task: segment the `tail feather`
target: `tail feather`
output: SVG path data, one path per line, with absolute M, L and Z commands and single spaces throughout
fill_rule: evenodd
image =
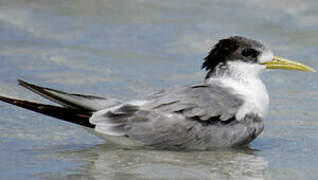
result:
M 38 86 L 30 83 L 28 83 L 22 80 L 18 80 L 19 84 L 24 87 L 45 98 L 51 101 L 70 108 L 84 110 L 90 111 L 92 112 L 118 105 L 120 102 L 114 99 L 107 98 L 88 95 L 72 94 L 64 92 L 57 90 L 47 88 Z
M 0 95 L 0 100 L 8 103 L 14 105 L 40 113 L 53 117 L 69 122 L 73 123 L 87 127 L 93 128 L 96 126 L 89 122 L 89 118 L 91 117 L 92 113 L 92 112 L 72 108 L 55 106 L 51 105 L 42 104 L 28 101 L 17 99 L 1 96 Z

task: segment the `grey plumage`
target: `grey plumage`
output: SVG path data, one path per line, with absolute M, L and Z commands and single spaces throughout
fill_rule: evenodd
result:
M 239 97 L 232 94 L 229 89 L 225 89 L 217 85 L 212 85 L 204 83 L 199 83 L 194 85 L 181 87 L 177 87 L 164 90 L 155 93 L 149 97 L 149 101 L 144 106 L 151 109 L 158 110 L 168 113 L 179 113 L 183 115 L 188 118 L 197 118 L 202 121 L 213 120 L 214 117 L 220 117 L 219 121 L 220 120 L 225 121 L 233 117 L 239 107 L 243 104 L 243 100 Z
M 226 147 L 243 145 L 247 144 L 257 136 L 263 129 L 263 124 L 259 117 L 251 115 L 246 117 L 240 122 L 235 120 L 227 124 L 216 123 L 218 124 L 207 124 L 203 122 L 187 119 L 181 116 L 174 115 L 173 117 L 169 118 L 155 111 L 143 113 L 147 115 L 149 121 L 145 123 L 135 123 L 127 133 L 130 138 L 146 145 L 160 149 L 199 149 L 204 150 L 219 147 Z M 257 125 L 254 123 L 257 122 Z
M 153 94 L 147 99 L 146 103 L 140 106 L 125 104 L 113 109 L 102 111 L 92 116 L 90 122 L 96 126 L 96 130 L 110 135 L 125 136 L 132 140 L 145 145 L 157 148 L 166 149 L 207 149 L 215 147 L 222 147 L 246 144 L 256 137 L 263 130 L 263 122 L 258 116 L 252 114 L 247 116 L 242 120 L 238 122 L 235 118 L 235 114 L 243 103 L 242 99 L 230 93 L 230 91 L 218 86 L 201 83 L 190 86 L 178 87 L 160 91 Z

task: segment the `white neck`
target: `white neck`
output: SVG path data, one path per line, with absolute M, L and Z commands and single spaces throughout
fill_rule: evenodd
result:
M 221 69 L 216 71 L 214 75 L 207 79 L 207 82 L 211 84 L 222 84 L 222 86 L 232 89 L 233 94 L 241 96 L 244 100 L 244 104 L 240 108 L 236 114 L 236 119 L 239 120 L 243 119 L 246 115 L 250 113 L 260 115 L 258 116 L 264 117 L 267 115 L 269 103 L 269 97 L 265 86 L 259 76 L 261 72 L 265 70 L 264 66 L 256 64 L 252 64 L 239 61 L 235 61 L 229 62 L 226 65 L 225 71 Z

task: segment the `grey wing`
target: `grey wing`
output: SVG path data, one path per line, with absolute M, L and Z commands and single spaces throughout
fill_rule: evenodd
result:
M 181 146 L 185 146 L 192 143 L 189 141 L 194 141 L 196 136 L 198 133 L 186 133 L 195 127 L 195 121 L 186 121 L 184 116 L 176 114 L 166 114 L 158 111 L 150 110 L 144 110 L 139 107 L 134 105 L 125 104 L 112 109 L 104 110 L 94 113 L 89 122 L 95 125 L 95 130 L 100 133 L 107 136 L 100 136 L 106 138 L 106 139 L 114 142 L 114 137 L 119 137 L 115 143 L 124 145 L 135 146 L 144 145 L 164 149 L 180 148 Z M 112 135 L 112 138 L 108 137 Z M 124 140 L 121 138 L 127 138 Z
M 160 91 L 151 95 L 148 102 L 146 106 L 151 109 L 160 111 L 168 113 L 178 113 L 183 115 L 188 118 L 195 118 L 202 121 L 215 120 L 226 121 L 234 117 L 239 107 L 243 104 L 243 100 L 239 96 L 232 94 L 230 89 L 226 89 L 221 87 L 217 85 L 211 85 L 202 83 L 190 86 L 170 89 L 164 91 Z
M 200 142 L 198 139 L 203 139 L 209 137 L 204 135 L 211 134 L 211 129 L 204 127 L 204 123 L 208 121 L 214 121 L 222 123 L 225 121 L 231 121 L 238 109 L 243 103 L 241 99 L 231 94 L 229 91 L 218 86 L 201 84 L 185 87 L 178 87 L 158 92 L 150 96 L 146 103 L 141 105 L 123 104 L 109 109 L 105 109 L 94 113 L 89 122 L 96 125 L 95 130 L 100 133 L 112 136 L 125 136 L 142 144 L 163 148 L 168 148 L 193 144 Z M 225 132 L 225 128 L 218 130 L 219 136 Z M 212 126 L 213 132 L 216 132 L 215 129 L 219 129 L 218 126 Z

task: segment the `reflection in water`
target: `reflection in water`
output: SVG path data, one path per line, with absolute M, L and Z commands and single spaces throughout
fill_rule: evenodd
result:
M 70 157 L 71 156 L 86 163 L 83 167 L 83 172 L 79 173 L 95 179 L 112 179 L 116 180 L 121 179 L 242 179 L 246 180 L 269 179 L 269 174 L 267 171 L 267 161 L 263 158 L 255 154 L 255 151 L 249 149 L 237 150 L 232 149 L 226 150 L 204 151 L 190 151 L 186 152 L 166 151 L 162 151 L 142 149 L 120 149 L 109 144 L 102 144 L 93 148 L 89 148 L 77 151 L 67 152 L 62 152 L 62 156 Z

